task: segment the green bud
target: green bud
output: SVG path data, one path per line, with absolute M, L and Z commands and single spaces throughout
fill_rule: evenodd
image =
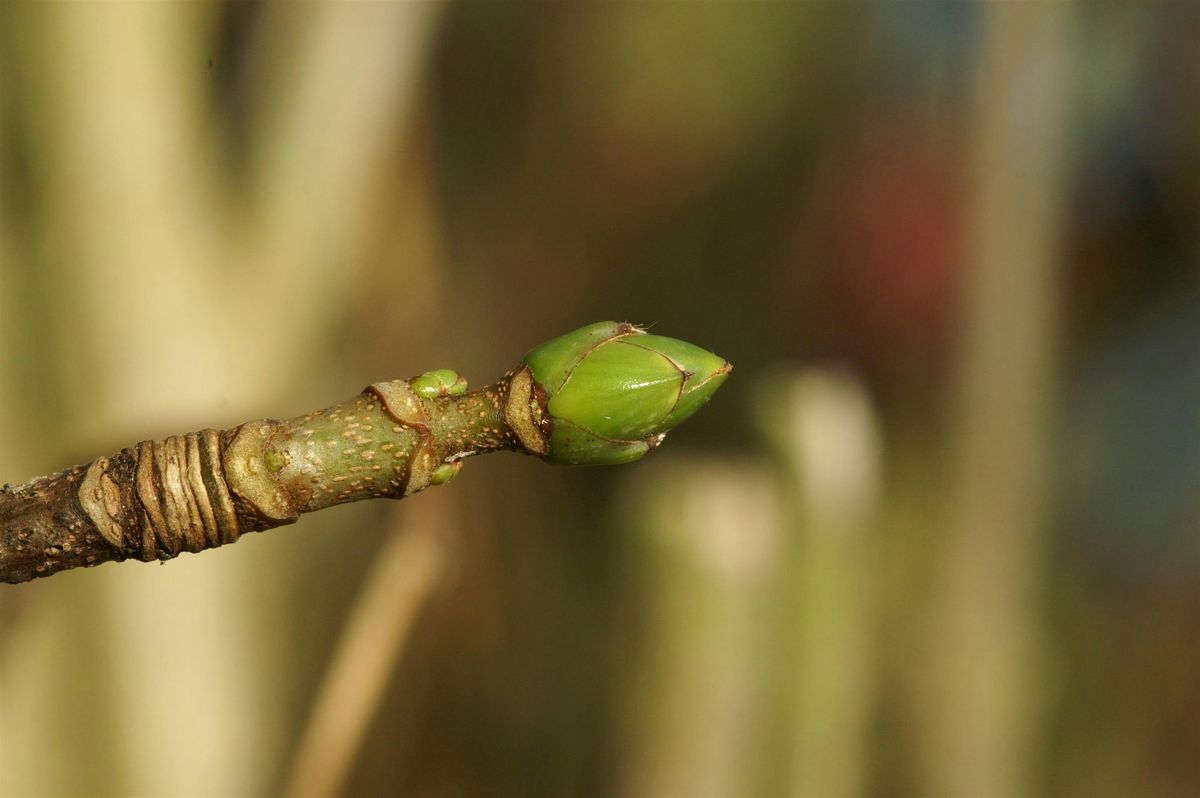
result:
M 430 485 L 436 486 L 445 484 L 455 477 L 461 469 L 463 461 L 459 460 L 452 463 L 443 463 L 434 470 L 430 478 Z
M 466 379 L 456 371 L 448 369 L 440 369 L 425 373 L 410 380 L 409 385 L 418 396 L 429 398 L 434 398 L 448 396 L 459 396 L 466 393 L 468 385 Z
M 697 411 L 726 379 L 732 368 L 723 358 L 680 340 L 650 334 L 630 324 L 603 322 L 580 329 L 535 348 L 523 360 L 546 396 L 550 431 L 545 459 L 565 464 L 614 464 L 636 460 L 661 443 L 667 432 Z

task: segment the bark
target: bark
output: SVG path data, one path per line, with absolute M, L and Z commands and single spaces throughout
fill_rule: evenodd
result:
M 290 420 L 256 420 L 225 431 L 208 429 L 159 441 L 144 441 L 117 454 L 15 487 L 0 488 L 0 580 L 14 583 L 114 560 L 156 561 L 235 542 L 242 534 L 294 523 L 302 513 L 372 497 L 402 498 L 450 479 L 467 456 L 506 448 L 539 455 L 546 453 L 545 400 L 524 367 L 492 385 L 463 395 L 422 396 L 404 380 L 376 383 L 346 402 Z

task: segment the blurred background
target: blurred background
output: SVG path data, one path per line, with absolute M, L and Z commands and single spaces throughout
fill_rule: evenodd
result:
M 453 484 L 400 503 L 361 503 L 305 517 L 296 525 L 162 565 L 112 564 L 0 590 L 0 795 L 317 796 L 1185 796 L 1200 793 L 1200 412 L 1200 12 L 1190 4 L 430 3 L 67 3 L 0 5 L 0 481 L 21 482 L 153 437 L 305 412 L 352 396 L 368 383 L 450 366 L 482 385 L 542 340 L 598 319 L 632 320 L 720 352 L 736 370 L 711 404 L 644 462 L 613 469 L 562 469 L 510 454 L 472 460 Z

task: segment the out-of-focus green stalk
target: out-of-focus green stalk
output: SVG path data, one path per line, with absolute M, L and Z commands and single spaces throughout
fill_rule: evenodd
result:
M 785 508 L 786 541 L 778 574 L 779 609 L 771 615 L 782 663 L 772 674 L 771 694 L 780 699 L 772 703 L 780 738 L 767 746 L 775 755 L 763 775 L 767 793 L 801 796 L 855 796 L 863 793 L 868 765 L 868 718 L 874 693 L 875 665 L 874 614 L 877 585 L 876 547 L 871 533 L 879 489 L 880 434 L 874 410 L 863 385 L 846 373 L 815 371 L 766 385 L 758 409 L 764 431 L 779 459 L 779 485 Z
M 983 32 L 976 105 L 968 272 L 963 296 L 965 325 L 953 411 L 955 435 L 943 577 L 929 622 L 921 715 L 913 720 L 923 728 L 920 791 L 932 795 L 1027 795 L 1037 791 L 1030 780 L 1037 740 L 1032 733 L 1037 626 L 1032 605 L 1040 537 L 1047 524 L 1048 446 L 1053 436 L 1051 413 L 1055 392 L 1055 345 L 1059 309 L 1059 253 L 1065 173 L 1065 124 L 1071 102 L 1066 59 L 1070 49 L 1067 24 L 1074 6 L 1067 3 L 991 3 L 983 6 Z
M 767 624 L 771 583 L 781 544 L 779 500 L 774 486 L 761 468 L 745 463 L 682 460 L 639 480 L 624 511 L 637 545 L 631 556 L 652 592 L 639 625 L 644 637 L 643 657 L 632 663 L 630 689 L 623 714 L 627 768 L 622 781 L 623 794 L 655 796 L 757 795 L 766 731 L 763 687 L 770 665 L 771 634 Z

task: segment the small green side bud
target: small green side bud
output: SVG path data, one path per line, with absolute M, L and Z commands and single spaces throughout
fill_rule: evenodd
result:
M 434 486 L 446 484 L 454 478 L 462 468 L 462 460 L 451 463 L 443 463 L 434 470 L 430 478 L 430 484 Z
M 566 464 L 614 464 L 636 460 L 658 445 L 669 430 L 696 412 L 725 380 L 732 368 L 723 358 L 680 340 L 650 334 L 630 324 L 604 322 L 582 328 L 535 348 L 523 358 L 535 381 L 546 393 L 551 425 L 546 460 Z
M 276 473 L 289 463 L 291 459 L 287 452 L 283 452 L 272 449 L 268 449 L 264 454 L 263 459 L 269 473 Z
M 409 381 L 409 385 L 417 395 L 426 398 L 434 398 L 446 396 L 458 396 L 466 393 L 468 386 L 466 379 L 456 371 L 448 369 L 440 369 L 427 372 Z

